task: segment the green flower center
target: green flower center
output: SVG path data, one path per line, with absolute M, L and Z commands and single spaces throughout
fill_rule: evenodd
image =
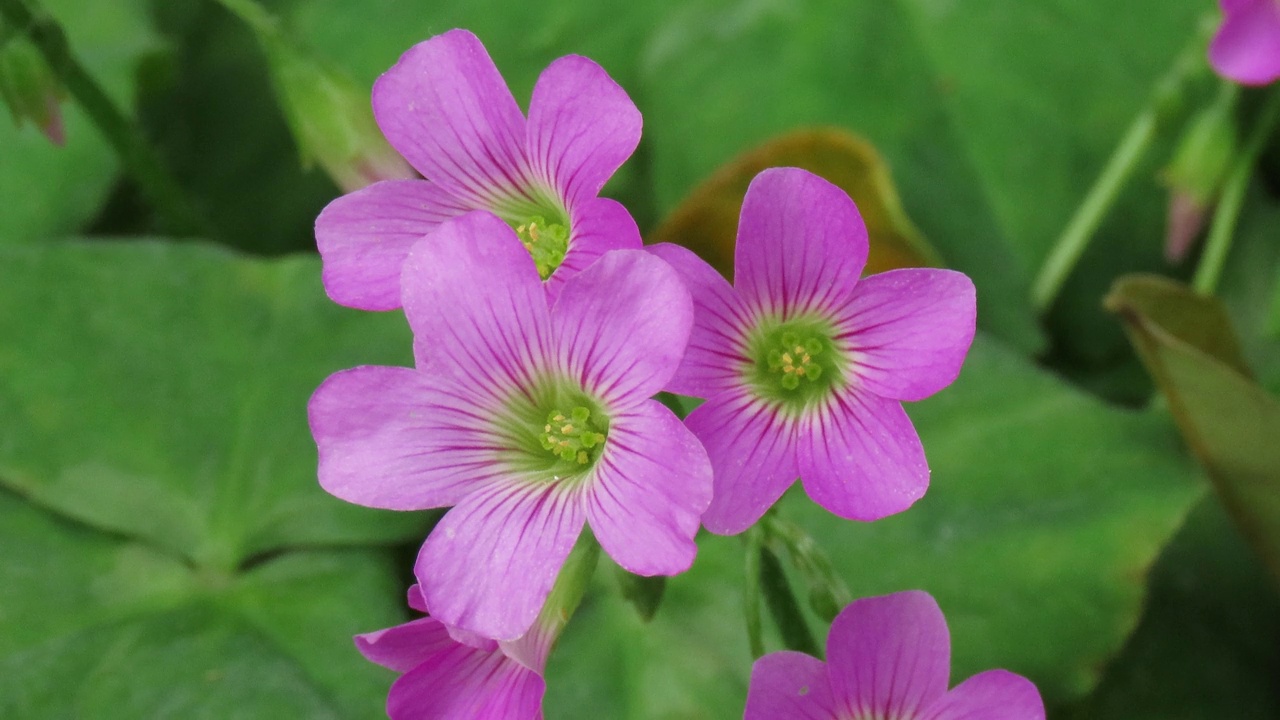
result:
M 583 406 L 578 406 L 568 413 L 556 410 L 549 413 L 540 441 L 543 448 L 561 460 L 583 466 L 594 463 L 599 455 L 606 437 L 607 426 L 597 429 L 597 423 L 592 421 L 590 409 Z
M 826 397 L 843 379 L 847 360 L 834 344 L 834 329 L 825 321 L 814 318 L 797 318 L 782 322 L 765 320 L 748 341 L 748 354 L 752 361 L 746 372 L 746 378 L 760 396 L 774 401 L 791 410 L 800 411 Z
M 585 477 L 594 467 L 606 446 L 610 425 L 609 418 L 600 402 L 586 394 L 574 383 L 562 380 L 546 379 L 509 399 L 505 411 L 498 414 L 496 428 L 503 437 L 502 459 L 510 464 L 514 470 L 538 480 L 559 481 Z
M 514 226 L 515 231 L 533 259 L 541 278 L 546 281 L 562 262 L 568 249 L 569 237 L 568 222 L 560 217 L 553 215 L 554 220 L 548 220 L 545 215 L 537 214 L 528 217 Z

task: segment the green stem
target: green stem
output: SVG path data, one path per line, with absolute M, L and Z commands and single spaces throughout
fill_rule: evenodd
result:
M 181 235 L 207 235 L 210 227 L 182 193 L 140 131 L 119 109 L 71 52 L 64 31 L 47 13 L 31 10 L 23 0 L 0 0 L 0 17 L 29 36 L 69 93 L 85 111 L 119 156 L 124 167 L 153 205 L 166 231 Z
M 248 25 L 259 35 L 272 36 L 279 32 L 278 21 L 267 9 L 253 0 L 215 0 L 221 5 Z
M 760 586 L 764 599 L 779 630 L 785 646 L 789 649 L 806 653 L 818 658 L 821 654 L 803 615 L 801 607 L 788 582 L 779 559 L 770 549 L 762 546 L 759 551 L 760 563 Z
M 1204 34 L 1202 22 L 1195 38 L 1178 57 L 1171 68 L 1156 84 L 1147 103 L 1129 127 L 1101 173 L 1050 252 L 1032 285 L 1031 297 L 1034 308 L 1042 314 L 1050 308 L 1105 217 L 1134 173 L 1159 131 L 1172 115 L 1188 83 L 1203 65 Z
M 1221 275 L 1230 249 L 1251 177 L 1257 160 L 1280 119 L 1280 91 L 1272 90 L 1253 127 L 1241 151 L 1236 157 L 1226 178 L 1207 238 L 1205 248 L 1191 284 L 1196 292 L 1203 295 L 1210 295 L 1214 293 Z
M 744 598 L 744 606 L 747 634 L 752 657 L 757 659 L 765 654 L 762 628 L 760 583 L 761 565 L 760 561 L 763 544 L 763 533 L 758 525 L 747 531 L 746 539 Z

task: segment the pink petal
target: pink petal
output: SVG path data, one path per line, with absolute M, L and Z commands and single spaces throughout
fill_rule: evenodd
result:
M 724 535 L 738 534 L 753 525 L 781 496 L 799 474 L 794 423 L 740 389 L 715 396 L 694 410 L 686 420 L 686 425 L 704 445 L 713 469 L 713 499 L 702 519 L 704 526 L 712 532 Z
M 473 399 L 444 391 L 436 378 L 408 368 L 365 366 L 333 374 L 314 393 L 308 405 L 308 418 L 319 452 L 318 482 L 326 491 L 346 501 L 365 506 L 399 510 L 412 510 L 450 506 L 500 476 L 493 460 L 496 452 L 483 429 L 488 417 Z
M 735 291 L 717 271 L 691 251 L 678 245 L 664 243 L 647 247 L 648 251 L 661 258 L 677 270 L 692 296 L 694 307 L 694 326 L 685 355 L 675 375 L 665 388 L 672 392 L 695 397 L 708 398 L 738 386 L 742 367 L 750 362 L 744 342 L 745 329 L 752 325 L 749 315 Z
M 856 387 L 884 397 L 912 401 L 925 398 L 950 384 L 957 376 L 974 337 L 976 317 L 976 297 L 974 285 L 966 275 L 955 271 L 913 268 L 896 270 L 866 278 L 855 288 L 851 302 L 840 313 L 839 332 L 846 346 L 852 353 Z
M 550 303 L 554 303 L 565 281 L 581 272 L 607 252 L 620 249 L 641 249 L 642 242 L 638 227 L 629 212 L 619 202 L 606 198 L 590 198 L 574 206 L 570 213 L 571 234 L 568 249 L 562 262 L 545 283 Z
M 545 682 L 541 676 L 498 652 L 485 652 L 462 645 L 456 645 L 448 651 L 439 653 L 404 675 L 392 685 L 387 702 L 387 712 L 392 720 L 504 720 L 541 718 L 541 703 L 545 690 Z
M 747 699 L 744 720 L 835 720 L 837 713 L 831 692 L 825 664 L 809 655 L 792 651 L 779 651 L 759 658 L 753 665 Z
M 398 62 L 374 83 L 372 100 L 375 118 L 390 144 L 418 171 L 473 207 L 492 207 L 496 200 L 523 192 L 528 183 L 525 155 L 525 119 L 498 71 L 478 38 L 464 30 L 452 30 L 414 46 L 402 55 Z
M 489 394 L 502 394 L 526 383 L 544 361 L 549 343 L 549 312 L 541 282 L 532 259 L 509 226 L 488 212 L 473 212 L 447 222 L 415 245 L 405 263 L 402 279 L 404 310 L 414 334 L 414 348 L 419 370 Z
M 590 392 L 611 404 L 634 404 L 652 396 L 668 382 L 683 357 L 692 324 L 693 312 L 691 297 L 674 270 L 663 261 L 640 250 L 620 250 L 609 253 L 565 284 L 551 313 L 556 335 L 557 367 L 568 374 Z
M 991 670 L 974 676 L 950 691 L 926 710 L 920 720 L 1044 720 L 1046 711 L 1036 686 L 1022 676 L 1002 670 Z
M 868 233 L 855 205 L 844 191 L 812 173 L 795 168 L 771 168 L 754 177 L 746 193 L 740 217 L 735 254 L 735 285 L 748 307 L 765 309 L 789 317 L 797 313 L 827 310 L 843 305 L 865 265 L 868 252 Z
M 1265 85 L 1280 77 L 1280 6 L 1273 0 L 1239 0 L 1235 2 L 1223 2 L 1226 17 L 1210 47 L 1209 57 L 1216 71 L 1231 80 L 1247 85 Z
M 810 412 L 803 422 L 799 435 L 799 460 L 800 476 L 807 493 L 818 505 L 843 518 L 870 521 L 903 511 L 924 495 L 929 483 L 929 471 L 919 437 L 899 402 L 856 391 L 837 393 L 824 407 Z
M 605 449 L 587 496 L 587 518 L 603 549 L 626 571 L 645 576 L 679 574 L 691 566 L 697 550 L 694 540 L 703 514 L 711 500 L 712 484 L 711 465 L 701 444 L 670 410 L 655 401 L 647 401 L 613 418 Z
M 928 706 L 946 693 L 949 674 L 950 652 L 949 633 L 942 613 L 930 594 L 919 591 L 907 591 L 884 596 L 857 600 L 845 608 L 833 622 L 828 638 L 828 671 L 836 704 L 846 713 L 860 717 L 914 718 Z
M 585 516 L 579 495 L 554 483 L 523 482 L 490 488 L 469 496 L 448 512 L 432 532 L 420 552 L 415 571 L 425 597 L 436 618 L 449 625 L 498 640 L 512 640 L 524 634 L 534 622 L 551 589 L 555 578 L 584 526 Z
M 456 645 L 443 624 L 432 618 L 424 618 L 385 629 L 355 636 L 354 640 L 358 650 L 370 661 L 401 673 L 407 672 L 434 655 L 448 650 Z
M 315 228 L 318 249 L 324 261 L 323 279 L 326 292 L 337 303 L 365 310 L 391 310 L 401 307 L 400 279 L 402 264 L 413 244 L 445 220 L 468 211 L 444 189 L 427 181 L 415 180 L 382 181 L 340 197 L 330 203 L 317 218 Z
M 527 131 L 530 160 L 535 175 L 548 185 L 556 188 L 569 205 L 596 196 L 609 178 L 634 151 L 641 137 L 641 115 L 625 92 L 599 65 L 583 57 L 571 55 L 555 60 L 540 76 L 532 94 Z

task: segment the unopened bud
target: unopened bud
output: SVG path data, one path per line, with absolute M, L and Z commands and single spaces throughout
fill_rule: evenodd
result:
M 1209 210 L 1216 201 L 1239 145 L 1238 132 L 1235 121 L 1236 90 L 1234 85 L 1225 85 L 1218 97 L 1211 105 L 1198 112 L 1188 125 L 1179 141 L 1172 160 L 1162 173 L 1162 178 L 1170 189 L 1170 197 L 1165 249 L 1166 259 L 1173 264 L 1185 258 L 1202 229 Z
M 60 104 L 64 94 L 61 85 L 35 45 L 25 37 L 17 36 L 11 38 L 0 47 L 0 96 L 9 108 L 15 122 L 19 127 L 28 120 L 54 143 L 60 146 L 66 142 Z
M 349 192 L 381 180 L 415 178 L 416 174 L 408 164 L 387 142 L 374 121 L 368 93 L 362 92 L 349 77 L 310 58 L 279 36 L 260 37 L 267 53 L 278 99 L 297 143 L 304 163 L 317 162 L 344 191 Z

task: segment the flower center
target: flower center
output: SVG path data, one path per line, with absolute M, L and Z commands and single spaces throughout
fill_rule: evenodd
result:
M 588 408 L 580 405 L 574 408 L 568 413 L 555 409 L 549 414 L 540 439 L 542 447 L 560 460 L 582 466 L 593 464 L 598 457 L 606 439 L 607 425 L 598 428 Z
M 557 269 L 563 260 L 568 248 L 569 232 L 566 221 L 549 221 L 542 215 L 534 215 L 515 225 L 515 230 L 524 246 L 529 252 L 534 261 L 541 278 L 545 281 Z
M 595 466 L 607 443 L 610 421 L 602 403 L 583 391 L 578 384 L 564 379 L 545 377 L 513 395 L 495 418 L 495 429 L 502 439 L 500 456 L 513 470 L 535 480 L 558 481 L 584 478 Z
M 817 318 L 796 318 L 784 322 L 764 321 L 748 342 L 749 356 L 753 362 L 747 369 L 747 379 L 760 396 L 774 401 L 792 410 L 800 411 L 828 395 L 833 388 L 842 381 L 847 360 L 834 344 L 834 331 L 828 322 Z

